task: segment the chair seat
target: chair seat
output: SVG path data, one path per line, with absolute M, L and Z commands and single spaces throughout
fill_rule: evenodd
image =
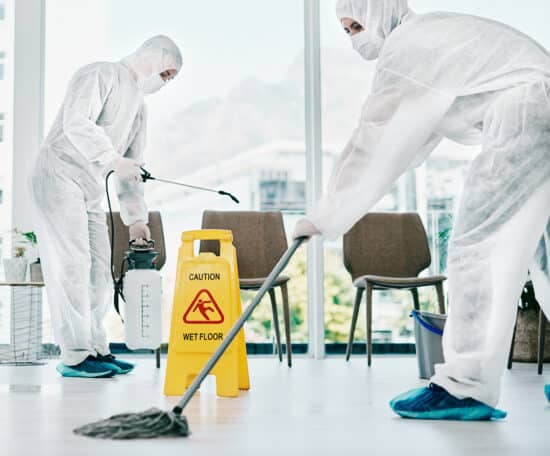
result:
M 403 278 L 388 277 L 369 275 L 368 275 L 357 278 L 354 282 L 354 286 L 358 288 L 366 288 L 366 283 L 367 281 L 373 284 L 375 289 L 385 289 L 389 288 L 402 289 L 409 289 L 428 286 L 434 286 L 448 279 L 444 276 L 421 277 Z
M 266 279 L 267 278 L 248 278 L 239 280 L 240 288 L 246 290 L 254 290 L 258 289 L 262 286 Z M 282 275 L 277 278 L 273 286 L 280 286 L 286 283 L 290 280 L 289 276 Z

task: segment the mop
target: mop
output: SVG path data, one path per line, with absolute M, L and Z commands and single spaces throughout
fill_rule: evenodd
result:
M 74 430 L 76 434 L 95 438 L 110 439 L 145 439 L 165 436 L 178 437 L 186 437 L 191 433 L 186 417 L 182 415 L 183 411 L 204 380 L 230 345 L 266 293 L 270 290 L 299 247 L 307 238 L 303 237 L 295 240 L 278 262 L 263 284 L 251 303 L 246 309 L 230 331 L 227 336 L 200 372 L 177 404 L 172 410 L 166 411 L 154 408 L 138 413 L 127 413 L 115 415 L 103 420 L 85 425 Z

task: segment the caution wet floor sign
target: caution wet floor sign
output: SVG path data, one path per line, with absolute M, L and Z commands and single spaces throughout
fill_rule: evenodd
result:
M 178 258 L 177 274 L 171 325 L 167 366 L 164 391 L 166 395 L 181 395 L 204 366 L 241 314 L 240 292 L 235 248 L 232 244 L 232 232 L 225 230 L 201 230 L 183 233 Z M 216 378 L 217 395 L 227 397 L 238 396 L 238 389 L 249 389 L 249 381 L 244 334 L 242 330 L 212 371 Z M 199 240 L 218 240 L 220 244 L 220 256 L 209 253 L 194 254 L 194 243 Z

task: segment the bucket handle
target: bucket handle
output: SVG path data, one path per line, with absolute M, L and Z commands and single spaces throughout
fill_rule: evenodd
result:
M 422 318 L 419 311 L 415 310 L 413 310 L 410 315 L 412 317 L 423 327 L 429 331 L 438 335 L 441 336 L 443 335 L 443 331 L 440 329 L 436 327 L 431 325 L 422 319 Z

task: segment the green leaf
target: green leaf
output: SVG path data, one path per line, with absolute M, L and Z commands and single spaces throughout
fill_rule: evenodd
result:
M 38 244 L 37 243 L 37 238 L 36 234 L 32 231 L 30 232 L 25 232 L 21 233 L 24 238 L 29 242 L 34 245 Z

